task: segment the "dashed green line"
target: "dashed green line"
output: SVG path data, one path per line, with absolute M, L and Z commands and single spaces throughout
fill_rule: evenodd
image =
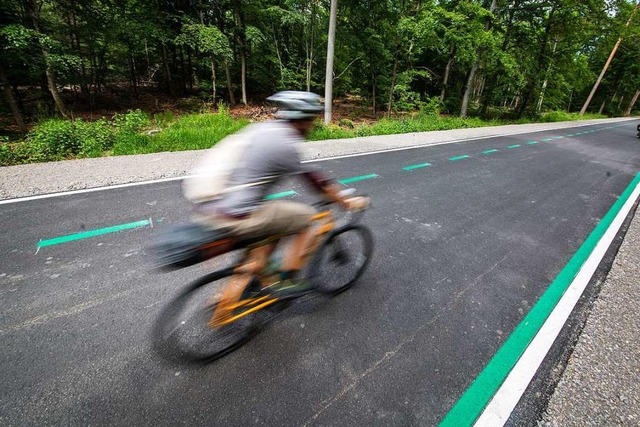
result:
M 540 143 L 537 141 L 530 141 L 526 143 L 529 145 L 534 145 Z
M 276 193 L 265 196 L 266 201 L 267 200 L 271 200 L 286 197 L 294 196 L 298 194 L 298 193 L 292 190 L 291 190 L 283 192 L 277 193 Z
M 491 149 L 489 150 L 484 151 L 481 153 L 485 154 L 489 154 L 500 151 L 497 149 Z
M 460 155 L 462 156 L 458 156 L 450 158 L 448 159 L 451 161 L 455 161 L 465 159 L 471 157 L 468 155 Z
M 371 179 L 378 177 L 380 175 L 374 174 L 369 174 L 367 175 L 360 176 L 349 178 L 348 178 L 338 181 L 342 184 L 347 184 L 355 182 L 364 180 Z
M 552 138 L 545 138 L 540 141 L 546 142 L 551 141 L 554 139 Z
M 431 166 L 431 164 L 429 163 L 422 163 L 424 164 L 419 164 L 407 166 L 402 168 L 403 170 L 407 171 L 416 169 L 421 168 L 423 168 Z
M 521 147 L 521 145 L 519 144 L 515 144 L 513 145 L 508 146 L 505 148 L 511 149 Z
M 125 230 L 143 227 L 151 225 L 151 220 L 142 220 L 135 222 L 97 229 L 62 236 L 50 239 L 42 240 L 38 242 L 37 247 L 38 249 L 49 246 L 65 243 L 72 241 L 79 240 L 111 233 L 113 233 Z

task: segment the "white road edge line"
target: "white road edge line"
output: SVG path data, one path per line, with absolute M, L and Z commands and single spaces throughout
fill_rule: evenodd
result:
M 506 134 L 461 139 L 441 142 L 437 143 L 431 143 L 402 147 L 385 149 L 367 152 L 342 155 L 302 161 L 301 163 L 311 163 L 339 159 L 363 156 L 391 152 L 422 148 L 441 145 L 504 137 L 529 133 L 544 132 L 587 126 L 596 126 L 605 123 L 597 123 L 583 124 L 578 123 L 562 128 L 537 131 L 525 131 Z M 2 200 L 0 200 L 0 205 L 50 198 L 87 193 L 115 189 L 166 182 L 181 180 L 189 177 L 190 175 L 137 182 L 106 186 L 52 193 Z M 615 123 L 635 119 L 628 119 L 624 120 L 617 120 Z
M 489 427 L 504 426 L 544 359 L 592 277 L 620 229 L 630 211 L 640 195 L 640 182 L 634 190 L 579 271 L 569 287 L 536 335 L 474 425 L 476 427 Z

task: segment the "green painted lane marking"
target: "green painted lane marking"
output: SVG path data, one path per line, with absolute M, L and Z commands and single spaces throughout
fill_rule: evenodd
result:
M 371 179 L 378 177 L 380 175 L 374 174 L 370 174 L 366 175 L 360 176 L 349 178 L 348 178 L 338 181 L 339 183 L 343 184 L 347 184 L 355 182 L 364 180 Z
M 569 137 L 573 137 L 577 135 L 575 134 L 569 134 L 565 136 Z
M 39 241 L 37 247 L 38 249 L 49 246 L 65 243 L 72 241 L 84 239 L 121 231 L 131 229 L 143 227 L 152 225 L 151 220 L 142 220 L 140 221 L 103 228 L 77 233 Z
M 537 141 L 530 141 L 526 143 L 529 145 L 534 145 L 540 143 Z
M 555 140 L 562 139 L 564 139 L 564 136 L 557 136 L 552 138 Z
M 494 395 L 549 316 L 584 264 L 623 206 L 640 183 L 640 172 L 632 181 L 606 214 L 589 235 L 567 264 L 563 268 L 530 311 L 515 329 L 489 362 L 440 423 L 439 427 L 460 426 L 471 426 L 480 415 L 488 403 Z
M 265 200 L 271 200 L 286 197 L 294 196 L 298 194 L 298 193 L 292 190 L 291 190 L 283 192 L 277 193 L 276 193 L 265 196 Z
M 554 139 L 552 138 L 545 138 L 541 140 L 544 142 L 552 141 Z
M 462 155 L 460 156 L 449 158 L 450 161 L 455 161 L 465 159 L 471 157 L 468 155 Z
M 518 144 L 514 144 L 514 145 L 507 146 L 506 148 L 510 149 L 515 148 L 521 147 L 522 146 Z
M 403 170 L 407 171 L 416 169 L 421 168 L 423 168 L 431 166 L 431 164 L 429 163 L 422 163 L 424 164 L 419 164 L 407 166 L 402 168 Z
M 500 151 L 497 149 L 491 149 L 489 150 L 484 151 L 481 153 L 485 154 L 489 154 Z

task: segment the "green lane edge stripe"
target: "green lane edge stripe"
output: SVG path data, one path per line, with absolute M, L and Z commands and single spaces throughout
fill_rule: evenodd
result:
M 529 145 L 532 145 L 540 143 L 537 141 L 530 141 L 526 143 Z
M 140 221 L 103 228 L 91 230 L 79 233 L 71 234 L 50 239 L 39 241 L 37 247 L 40 248 L 65 243 L 72 241 L 79 240 L 111 233 L 113 233 L 125 230 L 143 227 L 151 225 L 151 220 L 142 220 Z
M 488 154 L 500 151 L 496 149 L 489 149 L 491 150 L 486 150 L 481 153 L 486 154 Z
M 415 169 L 427 167 L 431 166 L 431 164 L 429 163 L 422 163 L 424 164 L 419 164 L 407 166 L 402 168 L 403 170 L 407 171 Z
M 374 174 L 369 174 L 367 175 L 359 176 L 350 178 L 346 178 L 342 180 L 338 181 L 342 184 L 346 184 L 359 181 L 375 178 L 379 176 L 380 175 Z
M 298 194 L 298 193 L 292 190 L 291 190 L 283 192 L 277 193 L 276 193 L 265 196 L 266 201 L 267 200 L 271 200 L 285 197 L 294 196 Z
M 460 160 L 464 159 L 469 158 L 469 155 L 460 155 L 462 156 L 458 156 L 450 158 L 449 159 L 449 160 L 454 161 Z
M 581 268 L 634 190 L 640 183 L 640 173 L 638 173 L 619 198 L 597 225 L 526 316 L 514 330 L 509 337 L 440 423 L 439 427 L 460 426 L 471 426 L 480 415 L 544 323 Z
M 518 144 L 514 144 L 514 145 L 507 146 L 508 149 L 517 148 L 522 146 Z

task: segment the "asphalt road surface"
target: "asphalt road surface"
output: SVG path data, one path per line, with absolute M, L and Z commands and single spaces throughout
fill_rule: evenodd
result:
M 327 160 L 317 164 L 348 185 L 372 196 L 374 206 L 363 221 L 373 229 L 377 245 L 371 266 L 355 288 L 333 299 L 303 298 L 279 314 L 253 341 L 227 357 L 203 367 L 168 364 L 151 352 L 149 333 L 159 311 L 181 287 L 221 263 L 210 263 L 167 274 L 152 271 L 147 247 L 167 226 L 186 221 L 190 210 L 176 181 L 1 205 L 0 330 L 0 424 L 5 425 L 369 425 L 434 425 L 443 419 L 640 170 L 640 145 L 629 124 L 605 124 Z M 313 200 L 310 191 L 294 180 L 278 190 L 298 192 L 293 200 Z

